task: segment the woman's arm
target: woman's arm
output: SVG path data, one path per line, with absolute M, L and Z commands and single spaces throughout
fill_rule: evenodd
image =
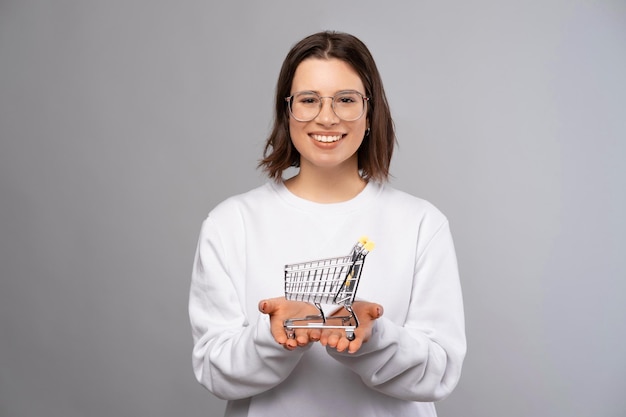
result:
M 357 373 L 365 384 L 376 390 L 397 398 L 418 401 L 437 401 L 449 395 L 458 382 L 466 350 L 463 306 L 456 257 L 447 221 L 437 231 L 423 252 L 417 257 L 410 303 L 405 323 L 401 325 L 383 317 L 374 321 L 370 338 L 356 353 L 340 352 L 331 348 L 327 350 L 334 358 Z
M 241 293 L 237 287 L 243 288 L 237 281 L 243 282 L 243 277 L 234 276 L 240 271 L 233 267 L 235 248 L 231 248 L 221 239 L 220 230 L 210 216 L 203 224 L 195 257 L 190 291 L 189 310 L 194 345 L 193 350 L 193 370 L 198 381 L 214 394 L 223 399 L 240 399 L 261 393 L 275 386 L 289 375 L 300 359 L 304 350 L 288 351 L 278 344 L 271 333 L 269 316 L 262 314 L 246 315 Z M 231 227 L 228 232 L 237 232 Z

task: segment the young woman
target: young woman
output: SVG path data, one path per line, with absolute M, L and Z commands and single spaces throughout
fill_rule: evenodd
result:
M 274 125 L 260 165 L 272 180 L 261 187 L 226 200 L 211 211 L 202 227 L 192 275 L 189 310 L 194 340 L 193 365 L 197 380 L 216 396 L 228 400 L 226 417 L 298 414 L 302 416 L 356 415 L 363 416 L 436 416 L 433 402 L 446 397 L 458 383 L 466 348 L 462 299 L 455 253 L 447 219 L 429 203 L 386 185 L 395 139 L 393 124 L 378 70 L 367 47 L 352 35 L 322 31 L 297 42 L 285 59 L 278 79 Z M 376 242 L 376 249 L 367 256 L 353 308 L 359 320 L 353 340 L 341 329 L 296 328 L 294 339 L 286 336 L 283 320 L 318 313 L 310 303 L 284 299 L 284 264 L 346 255 L 362 234 Z M 333 306 L 322 306 L 327 316 L 346 313 Z M 299 167 L 296 175 L 284 180 L 283 173 L 288 167 Z

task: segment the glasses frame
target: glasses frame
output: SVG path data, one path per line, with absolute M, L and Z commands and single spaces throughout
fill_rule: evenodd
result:
M 288 110 L 291 117 L 300 122 L 308 122 L 313 120 L 319 116 L 323 107 L 323 99 L 328 98 L 332 99 L 331 102 L 331 107 L 336 117 L 343 121 L 348 122 L 359 120 L 367 111 L 367 105 L 370 99 L 370 98 L 355 90 L 344 90 L 337 93 L 333 96 L 322 96 L 314 91 L 304 90 L 306 91 L 298 91 L 289 96 L 284 98 L 287 103 Z M 338 115 L 335 109 L 335 97 L 346 93 L 355 93 L 359 95 L 363 101 L 363 109 L 361 114 L 357 117 L 353 119 L 344 119 Z M 297 94 L 308 93 L 316 95 L 319 99 L 319 108 L 317 114 L 313 117 L 309 119 L 299 119 L 293 114 L 292 107 L 293 99 Z

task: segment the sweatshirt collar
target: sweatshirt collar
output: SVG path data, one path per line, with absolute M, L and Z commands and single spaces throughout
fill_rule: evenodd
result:
M 336 214 L 359 210 L 360 208 L 364 208 L 374 200 L 382 190 L 383 186 L 373 181 L 369 181 L 363 190 L 353 198 L 349 200 L 337 203 L 317 203 L 297 196 L 287 189 L 283 181 L 278 182 L 269 182 L 268 184 L 277 195 L 287 204 L 304 211 L 328 214 Z

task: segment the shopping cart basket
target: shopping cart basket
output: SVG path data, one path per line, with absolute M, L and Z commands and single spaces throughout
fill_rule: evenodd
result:
M 348 256 L 324 259 L 294 264 L 285 265 L 285 296 L 287 300 L 305 301 L 314 304 L 319 311 L 319 315 L 311 315 L 301 318 L 292 318 L 284 321 L 285 330 L 289 338 L 295 338 L 295 329 L 302 328 L 327 328 L 344 329 L 349 340 L 354 340 L 354 331 L 358 326 L 358 319 L 352 308 L 366 255 L 373 249 L 374 245 L 367 237 L 362 237 L 354 246 Z M 349 315 L 326 317 L 322 309 L 321 304 L 342 305 Z M 342 323 L 335 325 L 328 324 L 329 320 L 335 323 Z

